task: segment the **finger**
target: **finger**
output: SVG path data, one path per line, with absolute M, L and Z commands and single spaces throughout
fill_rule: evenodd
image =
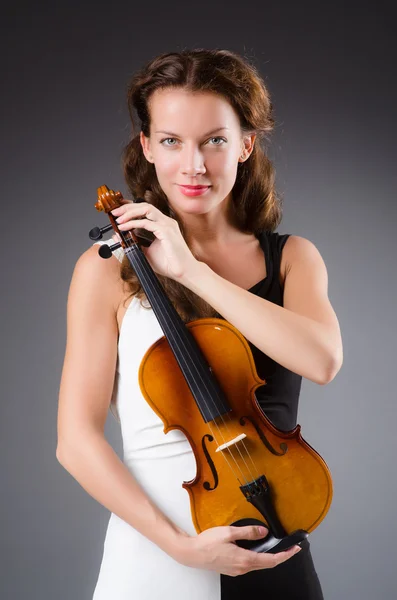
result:
M 147 219 L 133 219 L 129 221 L 117 225 L 120 230 L 126 230 L 139 228 L 143 228 L 153 232 L 158 229 L 158 223 Z
M 113 214 L 120 214 L 120 211 L 125 210 L 125 208 L 133 204 L 135 205 L 134 201 L 130 200 L 124 198 L 122 204 L 120 204 L 120 206 L 110 211 Z
M 119 216 L 127 214 L 142 214 L 146 211 L 151 208 L 156 208 L 146 202 L 138 204 L 132 201 L 129 201 L 110 211 L 113 216 Z
M 251 539 L 256 539 L 265 537 L 268 533 L 268 529 L 263 526 L 258 527 L 256 526 L 241 526 L 243 527 L 235 526 L 230 526 L 230 540 L 246 539 L 250 540 Z
M 280 564 L 288 560 L 301 551 L 301 548 L 298 546 L 294 546 L 288 550 L 284 552 L 280 552 L 280 553 L 274 555 L 276 560 L 276 565 Z
M 302 549 L 298 546 L 294 546 L 286 551 L 281 552 L 276 554 L 265 553 L 257 556 L 257 561 L 254 561 L 258 564 L 253 568 L 256 570 L 264 568 L 273 568 L 281 563 L 285 562 L 291 558 Z
M 150 207 L 145 209 L 139 210 L 128 210 L 116 218 L 117 224 L 124 223 L 133 219 L 141 218 L 145 217 L 146 219 L 154 221 L 154 220 L 158 221 L 160 215 L 157 214 L 153 208 L 154 207 Z
M 126 210 L 122 213 L 115 219 L 117 223 L 125 222 L 128 220 L 140 217 L 148 217 L 149 213 L 149 209 L 147 208 L 144 210 Z
M 123 211 L 125 210 L 123 206 L 120 206 L 110 211 L 113 216 L 116 216 L 122 214 Z

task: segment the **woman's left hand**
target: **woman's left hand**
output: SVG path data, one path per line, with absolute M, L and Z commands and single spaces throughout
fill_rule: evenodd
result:
M 155 273 L 180 281 L 195 270 L 200 262 L 193 255 L 182 235 L 177 221 L 167 216 L 154 206 L 146 202 L 139 202 L 128 201 L 110 212 L 115 218 L 120 231 L 125 232 L 133 229 L 142 228 L 153 233 L 156 237 L 149 247 L 140 246 Z

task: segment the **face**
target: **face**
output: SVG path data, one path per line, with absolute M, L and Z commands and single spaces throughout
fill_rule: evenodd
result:
M 222 96 L 210 93 L 193 93 L 178 89 L 157 90 L 151 97 L 149 107 L 151 118 L 150 138 L 146 138 L 141 131 L 141 143 L 146 159 L 154 164 L 159 183 L 176 213 L 183 215 L 202 215 L 223 210 L 231 196 L 231 191 L 236 179 L 238 164 L 247 159 L 253 148 L 255 135 L 242 136 L 238 117 L 232 106 Z M 199 186 L 209 186 L 204 194 L 193 196 L 183 192 L 182 185 Z

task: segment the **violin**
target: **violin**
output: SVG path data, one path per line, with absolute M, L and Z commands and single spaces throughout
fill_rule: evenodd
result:
M 89 233 L 90 239 L 97 240 L 112 228 L 120 241 L 112 245 L 100 245 L 100 257 L 109 258 L 114 250 L 122 247 L 144 290 L 164 335 L 147 349 L 139 367 L 139 385 L 144 398 L 163 423 L 165 435 L 174 428 L 183 432 L 190 444 L 196 460 L 197 469 L 195 479 L 181 483 L 189 495 L 192 520 L 197 533 L 216 526 L 265 525 L 269 534 L 261 540 L 237 540 L 237 545 L 253 551 L 277 553 L 301 544 L 322 521 L 330 508 L 333 493 L 331 475 L 325 460 L 302 438 L 300 425 L 287 432 L 278 430 L 262 411 L 255 396 L 255 389 L 267 383 L 257 375 L 253 355 L 246 339 L 230 322 L 217 318 L 201 318 L 185 324 L 166 295 L 164 289 L 140 247 L 154 240 L 152 233 L 141 229 L 141 234 L 120 231 L 111 211 L 123 204 L 123 196 L 104 185 L 98 188 L 96 210 L 106 212 L 111 222 L 103 228 L 95 227 Z

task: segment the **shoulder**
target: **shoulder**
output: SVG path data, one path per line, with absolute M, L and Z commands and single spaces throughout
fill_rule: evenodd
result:
M 284 288 L 286 278 L 294 265 L 296 273 L 299 264 L 301 268 L 307 269 L 322 270 L 326 275 L 326 267 L 319 251 L 313 242 L 308 239 L 297 235 L 272 233 L 277 237 L 276 242 L 280 252 L 280 282 Z
M 98 252 L 100 244 L 94 244 L 79 256 L 75 264 L 71 280 L 69 296 L 79 299 L 83 298 L 94 303 L 97 301 L 106 302 L 107 306 L 112 308 L 116 311 L 120 301 L 122 285 L 122 281 L 120 275 L 120 262 L 113 256 L 107 259 L 102 258 Z
M 291 235 L 285 244 L 284 255 L 286 273 L 284 291 L 284 307 L 311 318 L 331 325 L 337 330 L 337 320 L 328 297 L 328 275 L 325 263 L 315 244 L 306 238 Z
M 118 331 L 116 310 L 118 298 L 119 280 L 119 264 L 116 258 L 102 259 L 98 253 L 99 245 L 92 245 L 77 258 L 71 280 L 67 302 L 67 315 L 66 348 L 59 395 L 58 436 L 57 457 L 59 451 L 60 461 L 64 465 L 62 455 L 67 462 L 68 449 L 76 441 L 76 424 L 81 430 L 83 425 L 93 426 L 103 433 L 110 402 L 117 361 L 117 349 Z
M 303 267 L 305 264 L 307 268 L 312 267 L 316 269 L 326 269 L 325 264 L 320 252 L 314 243 L 308 239 L 297 235 L 290 235 L 285 242 L 282 255 L 282 262 L 284 262 L 284 268 L 286 276 L 290 272 L 293 267 L 297 268 L 299 266 Z
M 316 245 L 309 240 L 299 236 L 291 236 L 285 245 L 286 276 L 284 290 L 284 308 L 308 318 L 315 322 L 319 323 L 325 328 L 328 351 L 332 353 L 333 369 L 334 375 L 341 367 L 343 360 L 343 348 L 340 328 L 338 319 L 328 296 L 328 275 L 325 263 Z

